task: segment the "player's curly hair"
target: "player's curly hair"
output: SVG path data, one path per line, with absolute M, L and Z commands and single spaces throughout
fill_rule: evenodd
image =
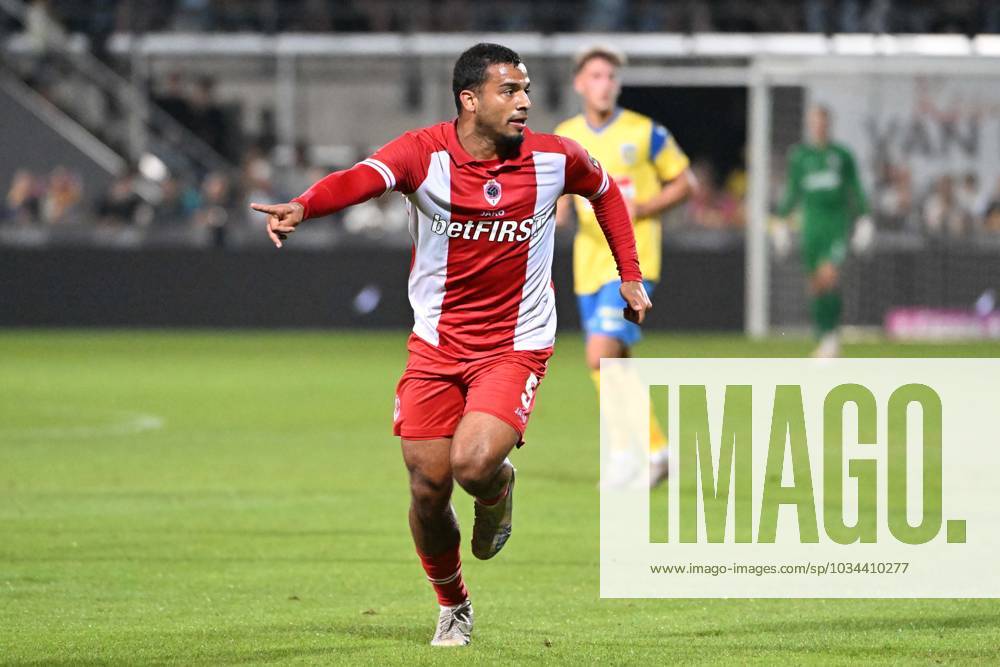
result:
M 516 67 L 522 62 L 518 54 L 513 50 L 501 45 L 492 43 L 478 43 L 461 54 L 455 64 L 453 72 L 452 87 L 457 112 L 461 113 L 460 93 L 464 90 L 472 90 L 477 91 L 487 79 L 487 69 L 493 64 L 510 64 Z

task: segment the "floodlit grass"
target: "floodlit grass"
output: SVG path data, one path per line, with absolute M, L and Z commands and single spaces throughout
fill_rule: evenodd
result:
M 995 662 L 1000 641 L 1000 602 L 986 600 L 601 600 L 598 596 L 597 410 L 578 335 L 562 335 L 540 394 L 525 448 L 517 452 L 518 500 L 514 535 L 501 557 L 482 564 L 467 554 L 464 571 L 477 609 L 474 644 L 457 652 L 428 647 L 438 608 L 412 548 L 406 522 L 408 495 L 397 442 L 390 434 L 394 387 L 405 361 L 405 333 L 60 332 L 11 331 L 0 333 L 0 663 L 138 664 L 309 663 L 553 662 L 594 663 L 800 663 Z M 801 356 L 809 351 L 808 341 L 749 343 L 738 337 L 652 336 L 641 346 L 644 356 Z M 868 344 L 847 347 L 851 356 L 998 356 L 998 345 L 930 346 Z M 472 501 L 460 491 L 455 500 L 467 553 Z

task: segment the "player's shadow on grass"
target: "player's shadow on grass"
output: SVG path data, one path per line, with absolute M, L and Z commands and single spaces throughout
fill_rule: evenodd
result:
M 433 628 L 430 624 L 409 626 L 393 624 L 347 620 L 346 619 L 329 623 L 319 623 L 304 625 L 280 625 L 257 627 L 254 634 L 260 636 L 290 633 L 328 636 L 332 640 L 341 640 L 347 638 L 366 641 L 384 641 L 414 643 L 423 645 L 428 643 Z M 370 649 L 371 645 L 362 648 Z
M 381 640 L 402 641 L 424 645 L 428 643 L 434 629 L 430 623 L 423 626 L 400 626 L 357 623 L 350 622 L 334 624 L 330 629 L 331 634 L 339 636 L 347 635 L 356 639 L 369 640 Z
M 329 624 L 259 626 L 253 629 L 251 635 L 261 641 L 267 641 L 268 636 L 278 643 L 286 643 L 288 633 L 323 637 L 324 646 L 281 646 L 272 648 L 242 649 L 237 647 L 199 650 L 196 654 L 178 653 L 156 657 L 154 661 L 166 661 L 184 664 L 260 664 L 266 662 L 311 658 L 324 658 L 327 663 L 342 663 L 355 654 L 365 654 L 377 648 L 385 648 L 384 642 L 413 644 L 422 646 L 428 644 L 433 627 L 411 627 L 395 625 L 367 624 L 363 622 L 345 621 Z M 108 664 L 105 662 L 96 662 L 92 664 Z

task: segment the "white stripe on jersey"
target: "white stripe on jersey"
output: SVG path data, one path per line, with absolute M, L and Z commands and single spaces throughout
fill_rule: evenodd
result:
M 554 248 L 554 218 L 556 201 L 564 191 L 566 154 L 535 151 L 533 155 L 536 178 L 536 198 L 534 210 L 535 232 L 530 240 L 526 265 L 525 280 L 514 333 L 513 348 L 517 350 L 533 350 L 547 348 L 554 344 L 556 329 L 555 295 L 552 286 L 552 264 Z
M 607 190 L 609 186 L 609 177 L 607 173 L 601 165 L 602 180 L 600 185 L 597 191 L 593 194 L 588 197 L 589 201 L 597 198 L 604 194 Z
M 409 228 L 414 242 L 414 260 L 408 283 L 409 298 L 414 314 L 414 333 L 436 347 L 439 343 L 438 327 L 445 293 L 445 282 L 447 277 L 449 236 L 430 232 L 434 213 L 446 220 L 450 220 L 450 200 L 435 197 L 433 193 L 443 193 L 449 198 L 451 190 L 450 157 L 446 150 L 431 154 L 426 178 L 414 192 L 407 197 L 411 200 Z
M 395 177 L 391 170 L 382 162 L 373 158 L 369 158 L 360 162 L 359 164 L 363 164 L 376 170 L 382 177 L 386 184 L 386 193 L 390 191 L 395 187 L 396 181 Z

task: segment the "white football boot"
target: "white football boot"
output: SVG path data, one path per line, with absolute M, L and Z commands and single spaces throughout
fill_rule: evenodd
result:
M 441 607 L 436 632 L 431 642 L 432 646 L 448 647 L 455 646 L 464 646 L 470 644 L 473 625 L 473 610 L 470 599 L 468 599 L 462 603 L 453 607 Z
M 633 487 L 640 479 L 639 471 L 641 462 L 631 450 L 613 450 L 609 455 L 606 466 L 601 471 L 602 475 L 599 487 L 606 490 L 619 490 Z
M 669 450 L 665 447 L 656 452 L 652 453 L 649 460 L 650 473 L 649 478 L 649 489 L 655 488 L 666 481 L 669 475 Z
M 839 357 L 841 350 L 839 337 L 836 332 L 829 332 L 822 337 L 817 347 L 811 355 L 815 358 L 822 358 L 827 359 Z

